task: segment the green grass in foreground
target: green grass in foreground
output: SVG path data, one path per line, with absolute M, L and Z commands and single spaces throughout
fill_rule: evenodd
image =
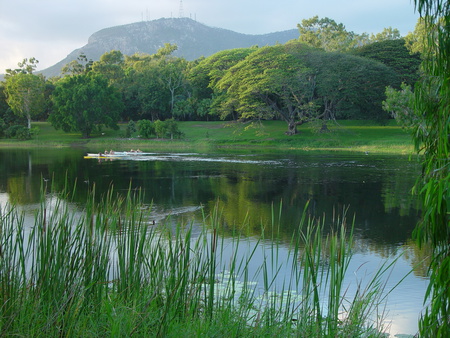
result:
M 180 140 L 166 140 L 155 139 L 145 140 L 134 137 L 130 139 L 125 138 L 125 124 L 120 125 L 120 130 L 105 129 L 102 133 L 95 134 L 89 139 L 82 139 L 79 133 L 67 133 L 55 130 L 48 122 L 40 122 L 32 124 L 41 130 L 32 140 L 24 141 L 0 139 L 0 146 L 21 147 L 30 147 L 34 146 L 53 147 L 82 146 L 95 151 L 102 151 L 106 149 L 126 150 L 139 148 L 144 151 L 206 151 L 220 148 L 257 150 L 259 149 L 279 151 L 314 150 L 389 153 L 410 154 L 413 150 L 413 144 L 409 133 L 397 125 L 392 119 L 387 126 L 382 126 L 374 122 L 366 121 L 342 121 L 329 123 L 330 133 L 318 133 L 310 123 L 299 128 L 299 134 L 292 136 L 285 135 L 286 123 L 279 121 L 265 121 L 261 123 L 217 122 L 179 122 L 179 127 L 186 137 Z
M 237 255 L 239 245 L 245 245 L 245 239 L 234 238 L 231 247 L 219 238 L 221 217 L 217 212 L 205 217 L 203 230 L 194 238 L 191 226 L 149 226 L 149 216 L 140 205 L 139 197 L 131 194 L 122 197 L 111 191 L 100 199 L 93 190 L 81 215 L 72 209 L 65 202 L 71 194 L 52 193 L 43 198 L 33 225 L 26 225 L 20 211 L 11 204 L 0 211 L 0 245 L 1 249 L 0 272 L 0 332 L 2 336 L 103 336 L 168 336 L 222 336 L 235 337 L 239 336 L 356 337 L 382 337 L 381 319 L 384 293 L 382 279 L 388 267 L 383 267 L 365 287 L 360 286 L 351 299 L 342 284 L 351 258 L 352 232 L 345 228 L 345 220 L 336 224 L 338 231 L 327 236 L 322 233 L 323 223 L 303 218 L 296 234 L 292 239 L 288 258 L 279 259 L 277 241 L 261 241 L 250 248 L 244 258 Z M 256 251 L 262 248 L 262 256 L 255 276 L 250 275 L 249 266 Z M 287 276 L 270 275 L 269 270 L 277 271 L 284 264 L 291 264 L 292 275 Z M 259 294 L 252 277 L 264 280 Z

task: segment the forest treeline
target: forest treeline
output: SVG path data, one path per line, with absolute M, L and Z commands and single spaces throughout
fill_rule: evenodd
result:
M 299 39 L 273 46 L 241 48 L 221 51 L 211 56 L 191 61 L 171 55 L 178 47 L 167 43 L 154 54 L 138 54 L 127 56 L 116 50 L 103 54 L 99 60 L 94 62 L 81 53 L 78 59 L 66 65 L 61 76 L 47 79 L 34 73 L 38 61 L 33 58 L 23 60 L 17 69 L 8 69 L 0 93 L 0 133 L 7 137 L 29 136 L 32 120 L 49 120 L 54 127 L 69 131 L 79 131 L 85 138 L 100 127 L 116 128 L 119 121 L 212 120 L 282 120 L 286 122 L 288 135 L 297 134 L 297 126 L 310 121 L 322 121 L 322 130 L 327 130 L 326 121 L 333 119 L 358 119 L 383 120 L 391 117 L 382 107 L 387 87 L 400 89 L 402 84 L 411 85 L 418 79 L 420 53 L 411 52 L 411 38 L 402 38 L 396 29 L 388 28 L 376 35 L 357 35 L 331 19 L 314 17 L 299 24 Z

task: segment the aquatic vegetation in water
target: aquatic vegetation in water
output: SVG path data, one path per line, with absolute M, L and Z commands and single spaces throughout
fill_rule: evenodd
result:
M 262 230 L 260 239 L 250 242 L 244 238 L 227 239 L 220 237 L 221 215 L 217 209 L 210 215 L 204 215 L 204 225 L 193 233 L 193 225 L 149 226 L 147 210 L 141 206 L 139 193 L 130 191 L 120 199 L 113 189 L 99 197 L 93 189 L 83 210 L 74 210 L 67 201 L 72 194 L 44 194 L 33 224 L 27 225 L 19 208 L 8 204 L 0 209 L 0 330 L 2 335 L 49 335 L 74 336 L 83 334 L 124 336 L 135 335 L 207 335 L 213 333 L 227 335 L 265 335 L 272 334 L 304 336 L 382 336 L 382 321 L 377 316 L 385 294 L 382 279 L 389 267 L 383 267 L 369 283 L 362 287 L 350 298 L 343 282 L 351 256 L 352 229 L 346 227 L 345 219 L 340 220 L 335 232 L 324 235 L 322 222 L 304 217 L 291 241 L 288 260 L 279 258 L 276 234 L 269 234 L 271 241 L 266 241 L 267 234 Z M 287 275 L 280 272 L 286 267 L 291 272 Z M 247 249 L 243 255 L 239 249 L 242 245 Z

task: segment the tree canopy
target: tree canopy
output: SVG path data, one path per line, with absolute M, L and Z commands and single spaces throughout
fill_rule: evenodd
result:
M 402 82 L 404 82 L 411 85 L 417 81 L 419 77 L 419 68 L 421 60 L 419 53 L 410 53 L 406 45 L 405 39 L 389 39 L 387 40 L 379 41 L 356 48 L 352 52 L 352 54 L 368 58 L 379 61 L 395 70 Z
M 57 82 L 52 97 L 55 110 L 49 117 L 49 120 L 56 129 L 60 128 L 66 132 L 73 131 L 80 131 L 83 137 L 88 138 L 94 130 L 103 126 L 113 128 L 118 128 L 117 123 L 119 119 L 119 114 L 122 108 L 122 103 L 119 95 L 115 88 L 108 85 L 108 81 L 103 77 L 97 74 L 79 74 L 65 77 Z
M 336 52 L 333 53 L 310 47 L 298 41 L 293 41 L 284 45 L 272 46 L 257 49 L 249 54 L 242 60 L 226 70 L 223 76 L 214 86 L 214 91 L 222 94 L 218 103 L 223 110 L 234 110 L 241 119 L 265 119 L 280 118 L 288 124 L 287 134 L 296 134 L 296 126 L 318 118 L 325 121 L 332 118 L 369 118 L 376 119 L 385 114 L 380 104 L 384 98 L 385 87 L 389 85 L 398 87 L 400 82 L 394 71 L 385 65 L 369 59 Z
M 313 71 L 305 66 L 304 61 L 295 54 L 307 52 L 310 48 L 305 45 L 297 44 L 297 50 L 293 53 L 287 49 L 291 46 L 280 45 L 272 47 L 264 47 L 256 50 L 228 70 L 221 80 L 216 85 L 219 89 L 227 92 L 227 97 L 222 104 L 229 105 L 234 104 L 240 117 L 246 119 L 271 119 L 277 116 L 288 124 L 287 134 L 292 135 L 297 133 L 296 126 L 307 121 L 315 111 L 313 102 L 314 88 L 314 80 Z
M 358 42 L 358 35 L 353 32 L 346 30 L 345 26 L 341 23 L 337 23 L 333 20 L 327 17 L 319 19 L 318 15 L 311 18 L 302 20 L 301 24 L 297 25 L 300 35 L 298 40 L 316 48 L 320 48 L 328 52 L 331 51 L 347 51 L 355 47 Z
M 19 72 L 7 77 L 5 85 L 5 92 L 7 96 L 7 102 L 16 116 L 17 115 L 26 117 L 28 129 L 31 129 L 31 118 L 40 114 L 45 108 L 44 91 L 45 93 L 45 82 L 43 77 L 28 73 Z

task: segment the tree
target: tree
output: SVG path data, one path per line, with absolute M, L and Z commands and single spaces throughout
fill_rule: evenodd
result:
M 397 40 L 401 38 L 401 36 L 399 30 L 391 27 L 387 27 L 389 28 L 384 28 L 382 32 L 375 34 L 371 34 L 370 39 L 371 43 L 393 40 Z
M 124 71 L 123 67 L 125 62 L 123 54 L 117 50 L 112 50 L 112 51 L 105 53 L 101 56 L 99 61 L 93 62 L 92 67 L 92 71 L 96 73 L 102 74 L 106 78 L 107 78 L 110 85 L 114 85 L 120 82 L 124 77 Z
M 159 138 L 163 138 L 166 134 L 168 130 L 167 126 L 168 125 L 163 122 L 165 121 L 157 120 L 154 123 L 155 133 L 158 139 Z
M 409 32 L 405 37 L 405 45 L 412 54 L 416 53 L 419 54 L 424 54 L 426 48 L 428 31 L 426 27 L 424 18 L 419 18 L 416 24 L 413 32 Z
M 297 133 L 297 126 L 309 120 L 314 112 L 314 105 L 312 101 L 315 83 L 312 71 L 304 65 L 304 61 L 295 54 L 305 53 L 311 48 L 297 43 L 294 48 L 290 45 L 282 45 L 261 48 L 248 55 L 245 59 L 233 66 L 217 84 L 218 88 L 227 92 L 227 100 L 222 103 L 228 105 L 234 104 L 240 117 L 246 119 L 269 119 L 277 116 L 286 122 L 288 126 L 287 135 L 293 135 Z
M 317 116 L 325 122 L 330 119 L 342 118 L 367 119 L 379 119 L 386 116 L 383 111 L 381 103 L 384 98 L 385 87 L 390 85 L 396 88 L 400 85 L 399 79 L 394 71 L 388 67 L 378 62 L 368 59 L 347 54 L 334 52 L 332 53 L 316 53 L 305 54 L 305 65 L 314 70 L 316 86 L 315 93 L 315 98 L 316 102 L 320 107 L 321 113 Z
M 139 135 L 142 137 L 147 139 L 151 137 L 150 136 L 155 134 L 155 125 L 152 121 L 143 119 L 145 120 L 140 120 L 138 121 L 138 125 Z
M 162 87 L 159 77 L 160 71 L 155 61 L 151 60 L 144 60 L 133 64 L 132 69 L 128 69 L 127 80 L 130 85 L 128 88 L 129 93 L 135 95 L 139 103 L 138 109 L 140 109 L 139 115 L 146 118 L 150 117 L 152 121 L 165 118 L 166 113 L 170 110 L 170 104 L 171 100 L 169 91 Z M 130 92 L 131 89 L 135 92 Z
M 400 91 L 388 86 L 386 89 L 386 98 L 383 102 L 383 109 L 391 114 L 396 120 L 399 124 L 406 128 L 410 128 L 418 125 L 423 123 L 420 118 L 420 116 L 415 115 L 414 104 L 414 94 L 410 85 L 402 83 Z
M 170 54 L 177 48 L 175 45 L 165 44 L 165 46 L 152 55 L 144 54 L 135 54 L 130 57 L 126 57 L 124 69 L 125 73 L 125 79 L 121 85 L 125 102 L 135 110 L 134 115 L 128 113 L 129 117 L 149 118 L 153 121 L 172 117 L 175 104 L 177 99 L 182 97 L 185 92 L 185 73 L 188 66 L 188 62 L 182 58 L 171 57 Z
M 83 53 L 81 53 L 77 58 L 77 59 L 72 61 L 64 66 L 61 70 L 61 73 L 64 74 L 74 75 L 87 74 L 91 69 L 93 64 L 93 60 L 88 60 L 87 56 Z
M 450 8 L 447 1 L 435 0 L 415 0 L 415 5 L 421 16 L 426 34 L 424 39 L 420 40 L 423 58 L 422 67 L 422 76 L 415 88 L 415 106 L 416 114 L 422 117 L 426 127 L 417 126 L 413 131 L 417 150 L 422 156 L 422 173 L 416 184 L 416 189 L 422 203 L 422 218 L 415 230 L 415 236 L 419 244 L 431 243 L 433 250 L 433 257 L 430 266 L 430 283 L 426 295 L 426 299 L 429 305 L 419 322 L 420 335 L 430 337 L 448 337 L 450 332 L 450 322 L 449 317 L 450 307 L 450 190 L 450 90 Z
M 256 47 L 250 48 L 240 48 L 221 51 L 207 58 L 203 59 L 196 65 L 189 70 L 188 79 L 191 85 L 194 99 L 199 102 L 198 107 L 203 110 L 198 115 L 206 115 L 205 108 L 208 107 L 208 115 L 212 115 L 219 116 L 222 120 L 232 115 L 235 119 L 235 108 L 233 104 L 228 101 L 226 91 L 220 90 L 216 85 L 225 75 L 229 69 L 244 59 L 258 48 Z M 230 105 L 222 104 L 227 101 Z
M 39 62 L 36 58 L 33 57 L 29 59 L 26 58 L 22 60 L 24 61 L 18 63 L 19 68 L 13 69 L 6 69 L 6 73 L 5 78 L 6 79 L 11 76 L 13 76 L 21 73 L 24 74 L 32 74 L 35 70 L 36 69 Z
M 97 74 L 81 74 L 62 78 L 56 84 L 52 99 L 56 111 L 49 115 L 49 120 L 56 129 L 60 128 L 66 132 L 75 131 L 81 131 L 83 138 L 89 138 L 93 131 L 103 126 L 118 129 L 117 123 L 119 119 L 119 114 L 122 108 L 122 103 L 117 90 L 110 86 L 105 78 Z
M 187 61 L 182 58 L 164 58 L 158 63 L 159 73 L 158 77 L 162 87 L 170 92 L 170 113 L 172 119 L 174 110 L 176 94 L 181 89 L 186 85 L 186 78 L 185 74 L 187 67 Z
M 395 39 L 393 40 L 386 40 L 372 43 L 359 47 L 355 48 L 352 52 L 353 55 L 364 57 L 381 62 L 396 71 L 402 82 L 410 85 L 414 84 L 419 78 L 419 68 L 421 60 L 419 53 L 410 53 L 406 45 L 406 41 L 403 39 Z
M 137 131 L 135 122 L 132 120 L 130 120 L 127 125 L 126 132 L 126 136 L 127 138 L 131 137 L 133 133 Z
M 25 73 L 19 72 L 6 78 L 5 89 L 8 104 L 16 115 L 26 117 L 27 121 L 27 126 L 30 131 L 31 127 L 31 118 L 41 113 L 45 108 L 44 94 L 45 90 L 45 81 L 42 76 L 38 76 L 30 73 Z
M 297 126 L 312 120 L 320 119 L 325 122 L 330 119 L 341 118 L 366 118 L 377 119 L 388 116 L 383 111 L 381 105 L 387 84 L 398 88 L 400 82 L 394 71 L 381 63 L 372 60 L 343 53 L 329 52 L 310 47 L 297 41 L 293 41 L 283 45 L 259 48 L 225 72 L 214 88 L 215 92 L 222 92 L 220 104 L 223 110 L 235 110 L 239 117 L 245 119 L 267 119 L 278 118 L 284 120 L 288 126 L 287 134 L 292 135 L 296 133 Z M 323 130 L 327 130 L 324 123 Z
M 300 34 L 299 41 L 314 47 L 322 49 L 326 51 L 347 51 L 355 47 L 358 43 L 359 36 L 353 32 L 347 31 L 342 23 L 337 23 L 333 20 L 326 17 L 320 20 L 318 16 L 315 16 L 311 18 L 302 20 L 302 23 L 297 25 Z

